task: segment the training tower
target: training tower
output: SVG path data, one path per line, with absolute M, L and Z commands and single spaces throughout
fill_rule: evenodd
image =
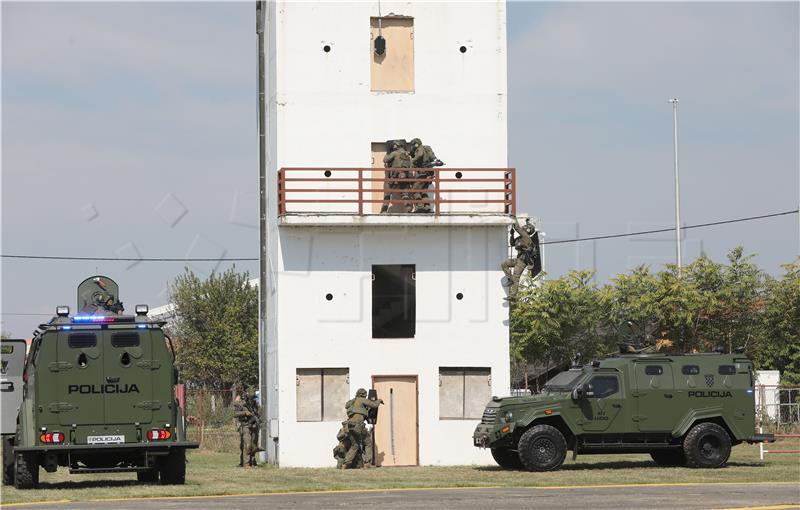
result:
M 508 312 L 499 264 L 508 256 L 507 231 L 514 211 L 515 175 L 507 160 L 506 7 L 504 0 L 479 2 L 269 2 L 265 18 L 266 134 L 266 262 L 266 398 L 268 459 L 283 466 L 332 466 L 335 435 L 345 417 L 343 405 L 359 387 L 375 387 L 386 405 L 381 407 L 376 433 L 377 460 L 380 466 L 491 463 L 489 452 L 473 448 L 471 435 L 489 398 L 509 393 Z M 433 210 L 431 214 L 379 214 L 383 192 L 385 140 L 417 138 L 428 144 L 447 165 L 436 169 L 428 192 Z

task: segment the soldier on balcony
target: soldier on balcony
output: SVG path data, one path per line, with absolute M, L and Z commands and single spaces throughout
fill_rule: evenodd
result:
M 431 185 L 431 180 L 435 174 L 432 168 L 444 165 L 444 163 L 436 157 L 430 146 L 421 144 L 423 143 L 419 138 L 415 138 L 410 141 L 413 167 L 418 169 L 413 177 L 420 180 L 413 182 L 412 190 L 414 190 L 413 199 L 419 201 L 428 199 L 429 195 L 425 192 Z M 428 213 L 432 212 L 430 202 L 415 202 L 413 212 L 418 213 Z
M 384 166 L 389 169 L 385 172 L 387 180 L 385 183 L 385 188 L 384 201 L 380 213 L 389 212 L 391 205 L 389 201 L 394 199 L 397 194 L 396 190 L 400 190 L 401 199 L 406 201 L 411 200 L 410 187 L 408 181 L 394 181 L 390 179 L 405 179 L 411 177 L 412 157 L 405 148 L 405 140 L 391 140 L 386 143 L 391 150 L 384 158 Z M 408 202 L 404 202 L 401 209 L 405 212 L 411 212 L 412 208 L 412 204 Z

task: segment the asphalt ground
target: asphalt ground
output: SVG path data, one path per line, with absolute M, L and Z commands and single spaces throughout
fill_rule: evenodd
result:
M 316 492 L 250 495 L 211 496 L 63 502 L 2 505 L 15 508 L 54 508 L 96 510 L 167 510 L 199 510 L 223 508 L 227 510 L 284 509 L 372 508 L 377 509 L 400 509 L 453 508 L 464 510 L 495 508 L 588 509 L 652 509 L 669 508 L 694 509 L 721 509 L 744 508 L 768 510 L 800 509 L 800 485 L 793 483 L 782 484 L 768 483 L 736 484 L 707 484 L 626 485 L 593 487 L 493 488 L 409 489 L 362 491 Z

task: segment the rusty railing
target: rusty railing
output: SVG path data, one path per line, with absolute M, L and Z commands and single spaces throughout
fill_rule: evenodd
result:
M 441 167 L 420 169 L 391 169 L 406 172 L 406 177 L 390 176 L 385 168 L 283 168 L 279 170 L 278 183 L 278 210 L 280 216 L 289 213 L 357 214 L 406 213 L 417 212 L 425 214 L 493 213 L 514 215 L 516 211 L 516 184 L 514 168 L 450 168 Z

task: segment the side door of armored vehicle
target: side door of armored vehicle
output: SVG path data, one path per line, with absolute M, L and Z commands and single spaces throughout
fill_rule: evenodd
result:
M 623 413 L 625 402 L 625 396 L 620 374 L 609 372 L 607 373 L 595 373 L 585 384 L 585 398 L 579 399 L 578 404 L 581 412 L 580 425 L 585 432 L 590 433 L 604 432 L 618 421 L 624 419 Z
M 674 384 L 673 375 L 673 368 L 670 362 L 666 361 L 653 360 L 633 363 L 633 368 L 635 383 L 635 403 L 636 407 L 632 420 L 637 423 L 640 432 L 670 432 L 682 417 L 677 415 L 679 400 Z
M 85 330 L 61 330 L 57 333 L 55 357 L 47 356 L 40 356 L 39 365 L 40 376 L 39 381 L 40 386 L 57 388 L 56 392 L 42 391 L 41 396 L 57 396 L 57 401 L 47 397 L 42 401 L 49 411 L 58 415 L 58 423 L 63 426 L 79 425 L 104 425 L 105 419 L 102 391 L 104 380 L 102 337 L 103 333 L 100 329 Z M 49 338 L 46 333 L 42 343 L 48 342 Z
M 119 330 L 110 329 L 103 332 L 104 372 L 107 391 L 104 395 L 105 415 L 107 424 L 129 424 L 138 423 L 145 425 L 152 423 L 153 411 L 168 403 L 153 400 L 153 374 L 160 369 L 163 360 L 153 360 L 152 351 L 151 334 L 148 329 L 137 329 Z M 126 438 L 129 443 L 132 438 Z
M 2 339 L 2 366 L 0 384 L 0 399 L 2 399 L 2 434 L 14 434 L 16 430 L 16 422 L 18 410 L 22 402 L 23 394 L 23 375 L 26 353 L 26 344 L 24 340 L 12 339 Z

